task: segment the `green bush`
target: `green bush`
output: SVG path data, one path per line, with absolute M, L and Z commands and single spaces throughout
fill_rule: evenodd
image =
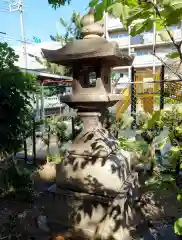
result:
M 36 78 L 27 74 L 23 74 L 14 64 L 18 59 L 18 57 L 12 48 L 8 47 L 7 43 L 0 43 L 0 113 L 1 111 L 0 120 L 0 136 L 1 134 L 0 143 L 0 157 L 3 157 L 5 155 L 17 152 L 21 145 L 24 137 L 29 131 L 32 128 L 30 127 L 32 120 L 32 110 L 31 103 L 32 97 L 36 90 Z
M 9 195 L 17 197 L 19 196 L 22 200 L 28 200 L 32 199 L 33 193 L 33 183 L 30 176 L 31 172 L 23 168 L 18 167 L 17 162 L 13 158 L 9 160 L 9 161 L 5 168 L 0 169 L 0 197 L 4 197 Z

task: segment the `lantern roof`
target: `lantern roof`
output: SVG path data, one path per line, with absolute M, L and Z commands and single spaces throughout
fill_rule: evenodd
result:
M 66 44 L 65 46 L 61 48 L 56 50 L 52 50 L 42 49 L 43 54 L 47 61 L 67 66 L 71 66 L 75 63 L 87 61 L 92 62 L 90 61 L 101 60 L 105 60 L 104 62 L 111 67 L 122 66 L 131 66 L 134 58 L 121 52 L 117 43 L 113 42 L 109 42 L 105 39 L 100 37 L 95 37 L 97 38 L 92 38 L 77 40 L 75 40 Z
M 97 62 L 101 60 L 105 64 L 110 67 L 123 66 L 131 66 L 134 58 L 129 56 L 125 54 L 119 49 L 119 45 L 115 42 L 110 42 L 103 38 L 104 30 L 102 26 L 97 22 L 95 22 L 94 17 L 93 11 L 90 11 L 89 13 L 82 17 L 81 22 L 82 27 L 81 32 L 84 39 L 75 40 L 68 43 L 60 49 L 52 50 L 42 49 L 43 54 L 47 61 L 58 64 L 68 66 L 72 66 L 80 63 L 85 64 L 83 63 L 97 64 Z

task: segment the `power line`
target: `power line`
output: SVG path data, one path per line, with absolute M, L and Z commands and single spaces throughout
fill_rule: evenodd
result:
M 20 54 L 27 58 L 28 57 L 33 58 L 35 58 L 31 60 L 35 62 L 36 62 L 42 65 L 44 64 L 38 61 L 40 60 L 41 61 L 45 61 L 46 59 L 44 57 L 35 55 L 36 54 L 28 53 L 27 54 L 27 50 L 25 54 L 24 49 L 22 52 L 21 49 L 17 50 L 19 49 L 14 49 L 15 53 L 19 55 L 20 57 Z M 1 38 L 4 39 L 6 41 L 13 41 L 22 42 L 22 40 L 13 40 L 13 39 L 9 37 L 3 36 L 0 35 L 0 40 Z M 30 39 L 30 42 L 25 41 L 26 44 L 34 46 L 37 46 L 37 44 L 33 43 Z
M 28 39 L 24 41 L 23 41 L 20 39 L 14 39 L 11 37 L 9 37 L 6 33 L 6 36 L 2 35 L 2 37 L 0 34 L 0 39 L 4 39 L 6 41 L 14 41 L 24 43 L 31 45 L 35 45 L 34 46 L 36 45 L 32 40 Z
M 8 13 L 9 11 L 9 9 L 0 9 L 0 12 L 3 12 Z

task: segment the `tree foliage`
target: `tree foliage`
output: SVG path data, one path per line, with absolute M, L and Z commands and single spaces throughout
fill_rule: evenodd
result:
M 50 37 L 52 41 L 61 42 L 61 43 L 62 46 L 69 42 L 74 40 L 75 39 L 80 39 L 82 38 L 81 27 L 81 18 L 80 13 L 76 13 L 74 10 L 69 21 L 66 21 L 62 18 L 60 18 L 59 22 L 61 26 L 62 27 L 64 28 L 64 32 L 66 32 L 62 35 L 59 35 L 57 32 L 56 36 L 51 35 Z M 49 72 L 51 73 L 64 75 L 69 76 L 71 76 L 72 72 L 71 68 L 67 67 L 64 67 L 53 63 L 49 63 L 46 61 L 43 62 Z M 39 61 L 41 61 L 40 59 Z
M 1 137 L 0 142 L 0 152 L 1 156 L 7 154 L 16 152 L 20 146 L 22 142 L 24 135 L 26 135 L 30 129 L 30 124 L 32 116 L 29 114 L 32 113 L 31 102 L 32 97 L 36 90 L 36 78 L 27 74 L 23 74 L 14 64 L 18 59 L 18 57 L 15 53 L 13 49 L 9 47 L 7 43 L 0 43 L 0 113 L 1 111 L 0 120 L 0 133 Z
M 54 41 L 57 41 L 62 43 L 63 45 L 73 40 L 74 39 L 80 39 L 82 38 L 81 29 L 81 18 L 80 13 L 73 11 L 73 12 L 69 21 L 66 21 L 62 18 L 60 18 L 59 22 L 62 28 L 63 26 L 65 33 L 66 34 L 62 35 L 62 36 L 57 33 L 56 36 L 52 36 L 51 34 L 50 38 Z
M 60 18 L 60 22 L 63 27 L 65 28 L 66 32 L 64 38 L 66 43 L 73 40 L 74 39 L 82 39 L 81 26 L 81 18 L 80 13 L 78 13 L 74 11 L 73 12 L 69 22 L 65 22 L 63 18 Z
M 55 9 L 61 6 L 66 4 L 70 4 L 71 0 L 48 0 L 49 4 L 50 4 L 54 7 L 52 8 L 56 8 Z
M 104 11 L 112 13 L 113 17 L 120 18 L 121 21 L 126 27 L 133 24 L 132 29 L 132 35 L 135 35 L 146 30 L 151 30 L 153 25 L 152 22 L 156 22 L 158 30 L 164 29 L 166 26 L 170 26 L 179 23 L 182 18 L 182 0 L 157 0 L 155 4 L 153 0 L 120 0 L 116 1 L 110 0 L 91 0 L 88 7 L 95 7 L 95 15 L 98 21 L 103 17 Z M 49 4 L 50 4 L 55 8 L 62 6 L 60 5 L 70 4 L 71 0 L 48 0 Z M 143 20 L 140 22 L 134 22 L 139 19 Z
M 62 18 L 60 18 L 59 22 L 62 27 L 64 28 L 65 34 L 61 35 L 60 36 L 57 32 L 55 36 L 51 35 L 50 36 L 51 40 L 53 41 L 60 42 L 62 46 L 71 41 L 74 39 L 80 39 L 82 38 L 81 29 L 81 24 L 80 22 L 81 18 L 80 14 L 73 11 L 72 15 L 69 21 L 68 22 L 66 21 Z M 71 71 L 70 68 L 66 67 L 53 63 L 51 63 L 45 60 L 38 57 L 36 57 L 36 61 L 46 67 L 47 72 L 51 73 L 52 74 L 57 74 L 62 75 L 69 76 L 71 75 Z M 60 6 L 61 3 L 62 5 L 64 1 L 58 1 L 55 6 Z

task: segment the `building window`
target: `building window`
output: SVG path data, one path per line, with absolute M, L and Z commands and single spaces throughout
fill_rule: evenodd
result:
M 139 56 L 143 56 L 150 55 L 150 52 L 136 52 L 136 55 Z
M 128 37 L 128 33 L 113 33 L 115 34 L 111 33 L 110 32 L 109 37 L 113 39 L 121 38 Z
M 173 25 L 168 28 L 171 30 L 176 30 L 181 28 L 181 25 L 179 24 L 175 25 Z
M 152 30 L 147 30 L 143 32 L 145 33 L 153 33 L 153 28 Z

